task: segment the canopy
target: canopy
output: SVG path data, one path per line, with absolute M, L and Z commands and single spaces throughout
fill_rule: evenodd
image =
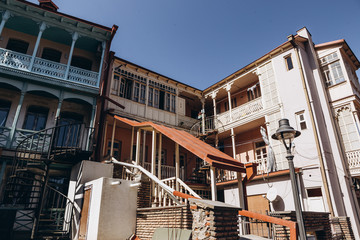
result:
M 239 172 L 246 172 L 244 164 L 237 161 L 228 155 L 213 147 L 195 137 L 189 133 L 181 130 L 179 130 L 150 122 L 142 122 L 142 123 L 128 119 L 117 116 L 114 116 L 115 119 L 122 122 L 134 127 L 141 128 L 148 128 L 155 129 L 156 131 L 161 133 L 184 148 L 198 157 L 202 159 L 211 165 L 217 168 Z

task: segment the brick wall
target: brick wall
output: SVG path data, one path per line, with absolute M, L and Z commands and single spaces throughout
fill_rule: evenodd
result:
M 193 215 L 192 236 L 192 240 L 226 240 L 239 239 L 238 224 L 238 210 L 240 209 L 220 202 L 198 199 L 189 199 L 190 203 L 190 207 Z
M 333 233 L 337 238 L 338 239 L 352 240 L 355 239 L 354 236 L 352 229 L 351 224 L 349 217 L 334 217 L 330 219 L 330 222 L 333 228 Z
M 305 229 L 307 233 L 312 233 L 316 234 L 316 238 L 319 240 L 324 239 L 324 240 L 328 239 L 332 239 L 331 227 L 329 217 L 329 213 L 317 212 L 303 212 L 303 216 Z M 275 233 L 276 239 L 282 240 L 283 239 L 289 239 L 290 234 L 290 230 L 286 227 L 275 225 Z M 270 213 L 271 216 L 281 218 L 285 220 L 288 220 L 296 222 L 296 214 L 295 210 L 290 212 L 274 212 Z
M 151 240 L 153 234 L 156 228 L 164 227 L 165 228 L 175 228 L 192 230 L 192 215 L 189 206 L 177 206 L 175 207 L 148 208 L 138 209 L 137 211 L 137 215 L 136 234 L 140 239 L 145 240 Z
M 151 191 L 151 182 L 148 178 L 144 178 L 141 180 L 141 184 L 139 188 L 138 189 L 138 195 L 137 204 L 137 208 L 146 208 L 151 207 L 150 195 Z

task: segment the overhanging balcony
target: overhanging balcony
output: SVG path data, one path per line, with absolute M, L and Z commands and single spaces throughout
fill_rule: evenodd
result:
M 54 78 L 60 80 L 65 82 L 63 83 L 71 83 L 94 88 L 98 88 L 99 84 L 99 73 L 75 67 L 70 66 L 68 74 L 66 73 L 67 65 L 51 61 L 36 57 L 33 64 L 32 68 L 30 70 L 31 60 L 31 56 L 6 49 L 0 48 L 0 65 L 11 69 L 24 71 L 37 74 L 48 77 Z
M 350 173 L 353 176 L 360 176 L 360 150 L 352 150 L 354 151 L 350 151 L 346 152 L 346 156 L 348 161 Z
M 230 124 L 234 121 L 238 121 L 245 118 L 250 116 L 253 114 L 257 113 L 263 109 L 262 98 L 260 97 L 258 98 L 232 109 L 231 114 L 232 112 L 232 117 L 230 117 L 230 111 L 218 114 L 217 119 L 224 125 Z

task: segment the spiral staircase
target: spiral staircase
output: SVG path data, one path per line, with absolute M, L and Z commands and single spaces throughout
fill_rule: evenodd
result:
M 29 134 L 16 148 L 13 162 L 6 186 L 5 186 L 1 208 L 9 211 L 14 223 L 11 230 L 10 239 L 68 239 L 70 230 L 70 223 L 72 216 L 72 202 L 66 197 L 68 182 L 62 182 L 58 183 L 50 181 L 52 173 L 62 171 L 58 169 L 70 168 L 81 160 L 88 159 L 92 151 L 92 135 L 93 129 L 88 127 L 81 123 L 64 125 L 42 130 L 33 134 Z

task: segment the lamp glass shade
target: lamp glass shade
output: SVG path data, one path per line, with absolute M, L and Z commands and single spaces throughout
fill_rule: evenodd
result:
M 294 138 L 298 137 L 301 133 L 293 128 L 289 125 L 289 120 L 287 119 L 283 119 L 279 120 L 279 127 L 276 132 L 272 135 L 272 138 L 276 140 L 284 141 L 286 145 L 285 148 L 289 147 Z

